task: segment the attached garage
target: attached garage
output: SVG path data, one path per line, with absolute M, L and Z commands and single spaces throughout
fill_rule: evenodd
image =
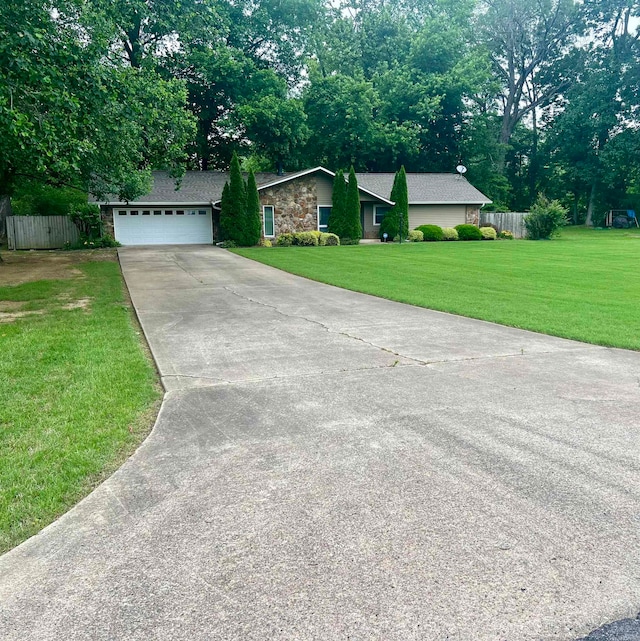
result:
M 212 208 L 199 208 L 170 209 L 132 208 L 113 208 L 114 237 L 123 245 L 154 245 L 177 244 L 211 244 L 213 241 Z

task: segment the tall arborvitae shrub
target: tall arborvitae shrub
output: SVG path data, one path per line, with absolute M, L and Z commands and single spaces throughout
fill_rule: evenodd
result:
M 220 222 L 223 234 L 225 240 L 234 242 L 238 245 L 246 245 L 247 233 L 247 218 L 246 214 L 247 206 L 247 195 L 238 157 L 234 151 L 231 163 L 228 194 L 229 203 L 225 211 L 221 211 Z
M 220 208 L 220 240 L 225 241 L 231 239 L 227 235 L 227 230 L 232 224 L 231 202 L 230 195 L 230 188 L 228 180 L 225 184 L 222 192 Z
M 382 240 L 386 232 L 388 238 L 390 242 L 397 236 L 399 235 L 399 218 L 397 214 L 397 210 L 394 206 L 388 210 L 380 224 L 379 231 L 379 236 Z M 393 202 L 393 195 L 397 192 L 398 175 L 398 171 L 395 175 L 390 197 Z
M 333 184 L 332 201 L 332 207 L 329 218 L 328 225 L 328 232 L 335 234 L 341 238 L 344 234 L 344 225 L 346 205 L 346 184 L 343 172 L 340 168 L 336 173 Z
M 341 236 L 341 244 L 358 244 L 362 236 L 362 229 L 360 215 L 360 200 L 357 179 L 352 165 L 349 172 L 349 181 L 347 187 L 345 215 L 344 240 Z
M 398 218 L 402 221 L 402 226 L 400 233 L 402 238 L 406 238 L 409 230 L 408 201 L 408 191 L 405 167 L 402 165 L 397 175 L 397 180 L 395 185 L 396 191 L 391 198 L 395 203 L 394 207 L 397 209 Z
M 246 230 L 244 242 L 247 246 L 252 246 L 258 244 L 262 235 L 262 224 L 260 212 L 260 204 L 258 191 L 254 173 L 250 169 L 247 181 L 246 190 L 247 197 L 246 218 Z
M 408 193 L 406 173 L 403 165 L 395 176 L 390 198 L 395 204 L 386 214 L 380 226 L 379 234 L 381 238 L 386 231 L 388 238 L 392 239 L 400 235 L 403 239 L 407 237 L 409 229 L 408 212 Z M 402 221 L 402 229 L 400 229 L 400 221 Z

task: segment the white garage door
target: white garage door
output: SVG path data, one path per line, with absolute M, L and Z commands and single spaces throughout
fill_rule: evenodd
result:
M 114 209 L 114 236 L 123 245 L 201 244 L 211 244 L 213 240 L 211 208 L 195 209 L 166 209 Z

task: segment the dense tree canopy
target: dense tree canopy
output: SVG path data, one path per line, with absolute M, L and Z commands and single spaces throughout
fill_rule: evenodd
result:
M 234 151 L 256 170 L 293 170 L 321 164 L 335 170 L 353 165 L 359 171 L 452 171 L 460 161 L 468 166 L 468 179 L 502 207 L 527 209 L 540 193 L 562 201 L 575 221 L 595 220 L 608 208 L 640 208 L 640 31 L 639 0 L 602 0 L 586 3 L 570 0 L 172 0 L 9 0 L 0 4 L 0 194 L 11 194 L 22 177 L 132 198 L 145 189 L 151 168 L 189 169 L 227 169 Z
M 52 5 L 38 0 L 10 0 L 0 6 L 0 133 L 0 195 L 12 193 L 17 180 L 26 177 L 50 183 L 71 185 L 100 196 L 113 192 L 129 199 L 144 191 L 151 167 L 169 167 L 180 173 L 184 168 L 185 146 L 193 135 L 192 118 L 185 110 L 186 92 L 182 82 L 171 77 L 161 78 L 152 70 L 133 68 L 110 58 L 116 37 L 115 26 L 99 4 L 61 0 Z

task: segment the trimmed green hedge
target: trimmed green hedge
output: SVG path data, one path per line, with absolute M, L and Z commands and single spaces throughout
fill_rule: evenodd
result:
M 482 240 L 483 236 L 480 230 L 477 226 L 469 224 L 461 224 L 454 227 L 458 233 L 459 240 L 463 241 Z
M 443 240 L 443 231 L 441 227 L 437 225 L 422 225 L 415 228 L 417 231 L 421 231 L 423 234 L 423 241 L 439 241 Z
M 487 227 L 483 226 L 480 230 L 483 240 L 496 240 L 497 236 L 497 233 L 495 229 L 491 227 Z
M 315 230 L 307 231 L 292 233 L 285 233 L 278 236 L 275 242 L 277 246 L 281 247 L 296 246 L 337 246 L 341 244 L 339 237 L 332 233 L 326 233 Z

